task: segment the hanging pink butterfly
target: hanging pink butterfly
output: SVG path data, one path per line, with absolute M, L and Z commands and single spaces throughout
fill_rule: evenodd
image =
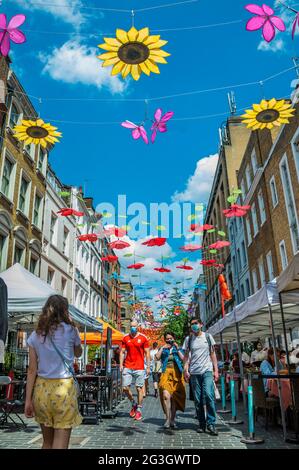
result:
M 148 144 L 149 143 L 147 133 L 145 129 L 142 125 L 139 126 L 135 124 L 130 121 L 127 120 L 123 122 L 122 121 L 121 125 L 126 128 L 130 129 L 134 129 L 132 131 L 132 135 L 133 139 L 137 140 L 141 137 L 146 144 Z
M 0 14 L 0 51 L 1 55 L 5 57 L 8 56 L 10 49 L 10 41 L 15 42 L 13 43 L 19 44 L 23 43 L 27 40 L 25 36 L 20 30 L 16 29 L 23 24 L 27 16 L 20 14 L 13 16 L 7 25 L 7 18 L 5 14 Z
M 249 4 L 245 6 L 246 10 L 256 15 L 247 22 L 246 27 L 246 31 L 254 31 L 262 29 L 262 34 L 265 41 L 270 42 L 275 38 L 276 33 L 275 28 L 282 32 L 286 30 L 286 26 L 282 19 L 274 15 L 274 10 L 270 7 L 264 4 L 261 6 L 254 4 Z
M 158 108 L 156 111 L 154 116 L 155 120 L 151 128 L 152 134 L 151 138 L 151 142 L 154 143 L 156 139 L 157 133 L 158 131 L 162 133 L 167 132 L 167 128 L 166 123 L 168 121 L 173 117 L 174 113 L 175 112 L 169 111 L 171 112 L 166 112 L 162 117 L 162 109 Z

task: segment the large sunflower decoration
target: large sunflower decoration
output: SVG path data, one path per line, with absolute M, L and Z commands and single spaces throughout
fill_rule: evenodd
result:
M 55 127 L 48 123 L 46 123 L 41 119 L 37 119 L 36 121 L 28 120 L 22 120 L 21 124 L 14 127 L 15 137 L 20 141 L 24 141 L 25 144 L 28 145 L 32 143 L 36 145 L 40 144 L 44 149 L 50 144 L 54 144 L 59 141 L 57 137 L 61 137 L 62 133 L 57 131 L 57 127 Z
M 149 76 L 151 72 L 158 74 L 160 73 L 157 63 L 166 64 L 165 57 L 171 55 L 160 48 L 169 42 L 160 39 L 160 35 L 150 35 L 149 28 L 146 27 L 138 31 L 134 26 L 127 32 L 121 29 L 116 29 L 116 38 L 104 38 L 105 42 L 97 47 L 109 51 L 98 56 L 98 58 L 104 61 L 102 67 L 113 66 L 111 75 L 116 75 L 121 73 L 125 79 L 130 73 L 134 80 L 138 80 L 143 72 Z
M 245 118 L 241 121 L 249 128 L 253 130 L 262 129 L 271 129 L 275 126 L 279 127 L 283 124 L 289 124 L 289 118 L 294 117 L 295 109 L 296 108 L 292 108 L 292 104 L 283 99 L 278 101 L 274 98 L 268 101 L 263 99 L 259 104 L 253 104 L 253 109 L 246 110 L 245 114 L 240 117 Z

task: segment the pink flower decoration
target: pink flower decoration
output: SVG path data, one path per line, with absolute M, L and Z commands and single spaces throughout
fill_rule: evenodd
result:
M 285 31 L 286 27 L 282 19 L 274 15 L 274 10 L 270 7 L 264 4 L 261 6 L 254 4 L 249 4 L 245 6 L 246 10 L 256 15 L 247 22 L 246 27 L 246 31 L 254 31 L 262 29 L 263 38 L 268 42 L 271 42 L 275 37 L 275 27 L 280 31 Z
M 10 50 L 10 41 L 15 42 L 13 43 L 19 44 L 23 43 L 27 40 L 25 36 L 20 30 L 16 29 L 23 24 L 26 18 L 26 16 L 22 14 L 16 15 L 12 17 L 10 21 L 7 26 L 7 18 L 5 14 L 0 14 L 0 53 L 5 57 L 7 56 Z
M 167 128 L 166 123 L 168 121 L 173 117 L 174 113 L 175 112 L 169 111 L 171 112 L 166 112 L 162 117 L 162 109 L 158 108 L 156 111 L 154 116 L 155 120 L 151 128 L 152 134 L 151 138 L 151 142 L 154 143 L 156 139 L 157 133 L 158 131 L 162 133 L 163 133 L 167 132 Z
M 132 131 L 132 135 L 133 139 L 137 140 L 141 137 L 146 144 L 148 144 L 149 143 L 146 130 L 145 129 L 142 125 L 139 126 L 127 120 L 126 121 L 121 123 L 122 126 L 129 129 L 133 129 Z

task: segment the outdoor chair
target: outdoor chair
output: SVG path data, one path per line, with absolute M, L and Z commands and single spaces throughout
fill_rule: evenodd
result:
M 256 378 L 252 378 L 253 397 L 254 401 L 254 407 L 255 421 L 257 421 L 258 411 L 260 409 L 262 409 L 265 417 L 265 428 L 267 431 L 268 427 L 269 415 L 271 415 L 273 423 L 276 416 L 276 411 L 279 406 L 279 400 L 274 397 L 267 397 L 264 387 L 263 378 L 260 376 Z
M 6 426 L 10 420 L 16 427 L 21 427 L 26 428 L 27 426 L 21 417 L 17 410 L 24 405 L 24 400 L 22 396 L 21 399 L 12 399 L 4 398 L 0 399 L 0 426 Z M 11 384 L 11 378 L 7 376 L 0 376 L 0 388 L 5 386 L 5 388 Z M 14 419 L 16 418 L 20 421 L 18 422 Z

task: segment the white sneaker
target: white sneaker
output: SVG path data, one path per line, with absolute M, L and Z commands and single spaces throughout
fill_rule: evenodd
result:
M 164 425 L 164 429 L 170 429 L 170 425 L 169 421 L 166 421 Z

